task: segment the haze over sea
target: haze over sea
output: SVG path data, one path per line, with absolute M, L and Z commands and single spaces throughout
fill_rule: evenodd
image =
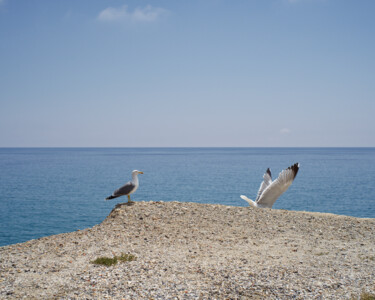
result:
M 292 210 L 331 213 L 359 217 L 375 218 L 375 148 L 0 148 L 0 246 L 21 242 L 40 237 L 87 228 L 99 223 L 108 215 L 116 203 L 128 201 L 125 197 L 109 201 L 103 199 L 131 178 L 131 170 L 136 169 L 143 171 L 145 175 L 139 175 L 140 187 L 132 197 L 133 201 L 173 201 L 206 203 L 236 206 L 249 206 L 239 196 L 243 193 L 254 200 L 265 171 L 269 166 L 274 180 L 278 176 L 279 172 L 297 161 L 301 164 L 300 170 L 292 186 L 276 202 L 273 208 Z

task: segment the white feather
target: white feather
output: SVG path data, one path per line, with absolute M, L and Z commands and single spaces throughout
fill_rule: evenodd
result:
M 239 196 L 246 201 L 253 207 L 271 208 L 275 202 L 289 187 L 292 183 L 298 172 L 299 168 L 299 163 L 297 163 L 286 169 L 281 172 L 276 180 L 272 181 L 271 172 L 267 170 L 263 177 L 264 180 L 261 184 L 258 192 L 257 197 L 255 202 L 243 195 Z

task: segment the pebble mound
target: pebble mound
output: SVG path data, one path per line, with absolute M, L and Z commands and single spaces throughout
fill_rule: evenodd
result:
M 172 202 L 137 202 L 132 205 L 118 204 L 102 223 L 91 228 L 70 233 L 56 235 L 0 248 L 0 299 L 252 299 L 357 299 L 361 293 L 375 293 L 375 219 L 365 219 L 327 214 L 205 204 Z M 98 257 L 114 257 L 127 253 L 135 255 L 136 261 L 121 262 L 109 267 L 91 263 Z

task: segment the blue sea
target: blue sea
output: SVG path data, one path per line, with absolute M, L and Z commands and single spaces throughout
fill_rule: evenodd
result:
M 133 201 L 173 201 L 221 204 L 235 206 L 249 206 L 239 196 L 243 193 L 254 200 L 264 173 L 269 166 L 274 179 L 278 176 L 279 172 L 296 162 L 300 162 L 300 170 L 293 184 L 275 203 L 274 208 L 279 209 L 331 213 L 365 218 L 375 218 L 375 148 L 0 148 L 0 246 L 17 243 L 49 235 L 73 231 L 90 227 L 103 221 L 117 202 L 127 202 L 126 197 L 118 198 L 111 201 L 104 201 L 114 190 L 131 179 L 131 170 L 136 169 L 143 171 L 144 175 L 139 175 L 140 187 L 132 196 Z

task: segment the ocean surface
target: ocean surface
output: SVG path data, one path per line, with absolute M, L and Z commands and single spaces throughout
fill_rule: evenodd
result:
M 280 171 L 297 162 L 301 164 L 299 172 L 292 186 L 275 202 L 274 209 L 280 209 L 331 213 L 366 218 L 375 218 L 375 148 L 0 148 L 0 246 L 17 243 L 49 235 L 73 231 L 93 226 L 103 221 L 117 202 L 127 202 L 126 196 L 109 201 L 104 201 L 114 190 L 131 179 L 131 170 L 136 169 L 143 171 L 144 175 L 139 175 L 140 187 L 132 197 L 133 201 L 173 201 L 221 204 L 235 206 L 249 206 L 239 196 L 243 194 L 254 200 L 264 173 L 269 166 L 274 180 Z

